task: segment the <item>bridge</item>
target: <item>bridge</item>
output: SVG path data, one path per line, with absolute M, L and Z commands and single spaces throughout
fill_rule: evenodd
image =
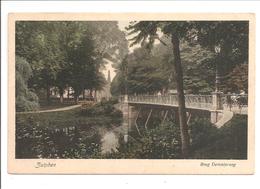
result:
M 133 96 L 128 96 L 127 99 L 124 96 L 120 96 L 119 101 L 123 102 L 126 100 L 128 101 L 126 102 L 132 105 L 137 104 L 155 105 L 162 106 L 178 107 L 178 99 L 177 95 L 166 95 L 162 96 L 154 95 L 131 95 Z M 221 94 L 219 99 L 216 99 L 220 101 L 215 103 L 220 105 L 217 108 L 217 110 L 221 110 L 230 111 L 236 114 L 247 114 L 248 105 L 247 104 L 248 99 L 247 101 L 248 96 L 247 95 L 243 95 L 235 94 L 237 95 L 225 94 Z M 211 111 L 215 109 L 213 101 L 214 95 L 196 95 L 188 94 L 190 95 L 185 95 L 185 105 L 187 109 L 191 109 L 204 110 Z
M 191 115 L 195 113 L 204 112 L 204 115 L 210 116 L 211 122 L 217 126 L 215 127 L 221 127 L 230 120 L 231 120 L 234 114 L 240 114 L 247 115 L 248 105 L 248 95 L 229 94 L 225 94 L 218 92 L 216 92 L 211 95 L 195 95 L 189 94 L 185 95 L 185 103 L 188 119 L 189 122 Z M 119 101 L 121 104 L 121 109 L 123 113 L 123 117 L 125 122 L 124 125 L 129 125 L 129 122 L 133 122 L 138 130 L 137 121 L 140 111 L 145 108 L 150 110 L 145 123 L 146 128 L 154 108 L 160 108 L 166 110 L 164 111 L 163 122 L 167 116 L 169 108 L 174 111 L 177 116 L 178 106 L 178 99 L 177 95 L 126 95 L 124 96 L 120 96 Z

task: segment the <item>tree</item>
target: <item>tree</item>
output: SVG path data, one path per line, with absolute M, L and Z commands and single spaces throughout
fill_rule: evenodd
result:
M 105 63 L 105 59 L 113 60 L 116 64 L 127 51 L 127 42 L 125 38 L 125 34 L 118 28 L 117 22 L 113 21 L 109 21 L 105 22 L 101 21 L 96 22 L 76 21 L 20 21 L 16 23 L 16 55 L 23 57 L 29 62 L 33 73 L 28 82 L 29 86 L 37 90 L 46 89 L 46 98 L 49 103 L 50 101 L 50 91 L 51 87 L 57 87 L 59 90 L 61 103 L 63 100 L 63 94 L 66 87 L 73 86 L 76 102 L 79 95 L 84 89 L 94 90 L 101 89 L 104 84 L 104 79 L 101 73 Z
M 124 88 L 124 79 L 126 75 L 123 70 L 123 65 L 125 61 L 128 65 L 128 71 L 127 75 L 128 79 L 128 94 L 135 94 L 148 92 L 153 94 L 159 91 L 163 93 L 175 88 L 176 88 L 176 83 L 173 77 L 172 68 L 173 54 L 171 50 L 171 42 L 168 36 L 162 36 L 161 40 L 165 43 L 165 45 L 161 43 L 154 45 L 150 52 L 146 49 L 141 47 L 136 49 L 131 53 L 122 61 L 121 66 L 117 66 L 117 74 L 112 83 L 111 87 L 113 94 L 123 94 Z M 180 47 L 183 71 L 183 79 L 185 92 L 193 94 L 208 94 L 214 90 L 215 74 L 215 66 L 212 62 L 214 62 L 215 54 L 198 44 L 192 44 L 186 40 L 180 40 Z
M 35 89 L 39 89 L 43 88 L 46 89 L 46 97 L 48 102 L 50 102 L 50 89 L 54 84 L 57 75 L 57 71 L 60 67 L 61 62 L 63 62 L 63 55 L 61 49 L 59 46 L 59 29 L 55 22 L 25 21 L 17 21 L 16 24 L 16 55 L 23 57 L 29 62 L 33 72 L 32 76 L 28 82 L 30 87 L 32 87 Z
M 248 92 L 248 65 L 246 64 L 241 64 L 239 65 L 238 65 L 223 79 L 222 90 L 223 88 L 224 92 L 235 92 L 239 93 L 241 89 L 242 90 L 245 90 L 243 91 Z
M 214 90 L 215 74 L 215 65 L 211 63 L 213 62 L 215 57 L 214 53 L 210 51 L 198 44 L 192 44 L 188 42 L 185 40 L 186 41 L 181 41 L 181 45 L 180 48 L 184 74 L 184 87 L 186 91 L 186 93 L 197 94 L 209 94 Z M 206 72 L 204 71 L 207 70 Z
M 169 82 L 168 69 L 164 65 L 163 57 L 155 56 L 151 53 L 149 53 L 147 49 L 142 48 L 134 49 L 134 52 L 126 56 L 121 65 L 118 69 L 117 77 L 113 81 L 112 83 L 118 82 L 117 87 L 120 87 L 120 90 L 116 92 L 123 94 L 125 86 L 124 83 L 127 82 L 127 86 L 128 94 L 142 94 L 147 92 L 152 94 L 159 91 L 163 91 L 163 89 L 168 88 Z M 124 71 L 127 64 L 127 73 Z M 114 90 L 115 85 L 111 88 Z M 125 81 L 125 77 L 128 79 Z
M 117 66 L 123 59 L 128 52 L 128 45 L 124 32 L 119 29 L 117 21 L 98 21 L 96 22 L 85 22 L 85 27 L 90 31 L 92 36 L 95 43 L 95 52 L 103 59 L 107 59 L 113 62 L 115 64 L 112 66 Z
M 160 40 L 158 36 L 158 28 L 160 28 L 162 33 L 171 37 L 172 49 L 174 60 L 173 62 L 174 70 L 173 70 L 176 82 L 177 93 L 178 99 L 178 108 L 180 124 L 181 137 L 182 147 L 182 154 L 184 158 L 188 158 L 189 156 L 190 137 L 189 137 L 187 121 L 185 106 L 185 101 L 183 83 L 183 74 L 181 62 L 180 49 L 180 39 L 186 36 L 187 32 L 189 28 L 189 23 L 180 21 L 180 22 L 156 21 L 142 21 L 138 22 L 132 22 L 130 26 L 126 29 L 130 30 L 129 34 L 138 34 L 132 38 L 132 45 L 139 43 L 144 44 L 148 38 L 149 43 L 146 47 L 151 48 L 155 40 L 158 39 Z
M 214 61 L 215 55 L 214 53 L 197 43 L 192 42 L 188 41 L 187 38 L 180 40 L 181 61 L 182 59 L 183 76 L 184 88 L 186 93 L 197 94 L 208 94 L 213 91 L 215 78 L 215 65 L 211 63 Z M 164 69 L 162 75 L 168 75 L 170 82 L 168 88 L 176 88 L 176 82 L 172 79 L 173 77 L 172 68 L 173 54 L 171 50 L 171 43 L 170 38 L 166 36 L 162 36 L 161 39 L 164 44 L 160 43 L 154 46 L 152 50 L 153 56 L 158 57 L 163 57 L 160 61 Z M 207 70 L 207 72 L 204 71 Z
M 127 47 L 127 44 L 124 33 L 120 31 L 117 25 L 117 22 L 85 22 L 80 21 L 78 22 L 72 21 L 74 22 L 60 22 L 63 31 L 60 38 L 61 39 L 62 49 L 65 49 L 65 66 L 62 70 L 61 75 L 63 75 L 64 71 L 68 73 L 69 80 L 64 82 L 60 76 L 61 82 L 57 76 L 59 86 L 63 86 L 64 88 L 66 82 L 71 85 L 73 85 L 74 93 L 76 98 L 82 91 L 86 89 L 90 90 L 91 96 L 93 90 L 101 90 L 105 83 L 105 79 L 101 71 L 106 63 L 105 59 L 113 60 L 115 62 L 119 60 L 122 55 L 128 49 L 122 47 Z
M 54 83 L 56 84 L 54 85 L 58 87 L 59 97 L 60 95 L 60 103 L 63 103 L 63 99 L 64 93 L 65 88 L 68 86 L 69 81 L 68 74 L 68 70 L 66 69 L 61 69 L 63 70 L 58 71 L 57 76 Z
M 96 72 L 95 67 L 95 61 L 93 57 L 95 56 L 94 52 L 93 41 L 90 37 L 86 35 L 81 40 L 78 44 L 72 47 L 69 51 L 69 56 L 70 68 L 69 66 L 70 76 L 69 83 L 72 87 L 74 91 L 74 97 L 76 102 L 78 102 L 78 98 L 79 96 L 86 87 L 86 83 L 91 83 L 91 82 L 95 76 Z
M 196 37 L 196 41 L 204 47 L 208 48 L 211 51 L 215 53 L 215 48 L 217 45 L 220 49 L 219 56 L 215 56 L 215 63 L 218 67 L 219 73 L 222 78 L 228 77 L 229 73 L 232 72 L 237 65 L 244 64 L 248 64 L 248 52 L 249 22 L 247 21 L 205 21 L 201 22 L 193 22 L 192 24 L 194 29 L 192 33 L 191 37 Z M 227 83 L 224 82 L 228 81 L 224 79 L 222 85 L 222 90 L 226 91 L 225 86 Z
M 16 111 L 30 111 L 39 109 L 38 98 L 34 92 L 28 88 L 27 82 L 30 78 L 32 75 L 32 71 L 30 67 L 30 64 L 23 58 L 19 56 L 17 56 L 16 59 L 16 66 L 15 64 L 16 70 L 16 86 L 15 90 L 16 94 Z

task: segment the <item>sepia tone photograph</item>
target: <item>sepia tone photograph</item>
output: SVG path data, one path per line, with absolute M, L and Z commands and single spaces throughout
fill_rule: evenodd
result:
M 66 169 L 63 173 L 205 173 L 224 173 L 218 170 L 225 168 L 227 173 L 253 173 L 254 135 L 253 113 L 254 109 L 254 72 L 254 16 L 249 14 L 234 15 L 178 14 L 161 15 L 137 14 L 84 14 L 51 14 L 11 14 L 9 18 L 9 62 L 9 98 L 13 99 L 9 106 L 9 165 L 11 172 L 25 173 L 37 171 L 45 173 L 48 169 L 51 173 L 59 172 L 59 160 L 63 162 L 61 167 L 66 167 L 66 161 L 71 162 L 78 160 L 73 171 Z M 23 166 L 23 161 L 26 165 L 31 164 L 28 172 Z M 158 162 L 157 169 L 149 168 Z M 80 171 L 80 162 L 86 162 Z M 160 171 L 160 162 L 165 162 L 162 167 Z M 194 166 L 199 170 L 194 172 Z M 87 168 L 91 162 L 91 168 Z

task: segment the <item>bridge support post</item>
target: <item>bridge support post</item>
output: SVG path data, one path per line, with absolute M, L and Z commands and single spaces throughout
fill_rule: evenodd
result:
M 217 122 L 221 119 L 222 115 L 223 106 L 221 98 L 221 95 L 224 93 L 220 92 L 217 91 L 212 93 L 212 102 L 211 119 L 211 123 L 215 124 Z
M 123 102 L 120 103 L 122 103 L 121 105 L 121 109 L 123 116 L 123 123 L 122 123 L 124 130 L 124 142 L 127 143 L 128 141 L 128 137 L 129 121 L 129 111 L 128 100 L 128 96 L 126 95 L 125 94 Z

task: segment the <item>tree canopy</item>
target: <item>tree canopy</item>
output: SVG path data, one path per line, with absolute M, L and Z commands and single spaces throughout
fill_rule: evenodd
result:
M 171 62 L 174 60 L 171 48 L 173 47 L 169 37 L 171 29 L 178 31 L 186 31 L 186 33 L 181 33 L 182 40 L 180 42 L 181 60 L 182 60 L 184 88 L 186 93 L 199 94 L 209 94 L 215 90 L 216 65 L 218 64 L 219 74 L 221 75 L 220 90 L 224 92 L 237 92 L 238 88 L 234 86 L 237 80 L 235 76 L 238 72 L 239 67 L 241 72 L 246 71 L 240 65 L 247 65 L 248 61 L 248 22 L 244 21 L 198 21 L 183 23 L 185 22 L 176 22 L 180 26 L 175 26 L 170 22 L 161 22 L 156 21 L 152 22 L 143 22 L 141 23 L 131 22 L 137 26 L 131 25 L 127 28 L 131 30 L 130 34 L 134 34 L 138 27 L 143 30 L 137 35 L 132 38 L 134 45 L 140 42 L 143 50 L 137 49 L 132 53 L 127 56 L 128 68 L 128 89 L 129 93 L 142 93 L 143 91 L 154 92 L 164 89 L 172 89 L 176 88 L 176 83 L 174 79 L 174 72 L 171 71 Z M 123 81 L 122 67 L 118 67 L 117 75 L 113 83 L 112 88 L 113 92 L 122 94 L 124 86 Z M 152 87 L 153 76 L 157 76 L 157 79 L 161 81 L 156 87 Z M 215 51 L 215 46 L 219 46 L 221 50 L 219 56 Z M 142 72 L 142 67 L 149 67 L 149 72 Z M 157 40 L 160 44 L 156 43 L 151 49 L 151 44 Z M 229 76 L 236 67 L 236 73 L 233 73 L 234 77 Z M 243 87 L 247 89 L 248 87 L 245 80 Z M 159 38 L 159 34 L 165 32 L 163 36 Z M 121 88 L 116 91 L 115 86 Z M 137 50 L 143 56 L 138 55 Z M 233 87 L 230 88 L 231 83 L 233 83 Z M 147 36 L 142 38 L 141 35 Z M 140 71 L 135 72 L 136 69 Z
M 216 72 L 220 73 L 222 80 L 222 91 L 226 91 L 225 87 L 228 87 L 227 82 L 232 83 L 237 81 L 237 77 L 234 76 L 237 69 L 241 69 L 240 64 L 247 64 L 248 60 L 248 22 L 244 21 L 132 21 L 127 28 L 129 36 L 135 35 L 130 40 L 130 47 L 141 43 L 141 48 L 145 48 L 149 50 L 143 50 L 139 49 L 128 55 L 121 65 L 128 65 L 119 67 L 119 70 L 111 88 L 113 92 L 123 92 L 122 87 L 126 86 L 129 93 L 136 93 L 153 92 L 164 89 L 173 88 L 177 88 L 179 115 L 182 143 L 182 152 L 185 157 L 188 155 L 189 139 L 185 106 L 184 89 L 189 93 L 197 94 L 209 93 L 214 90 Z M 246 82 L 243 76 L 245 72 L 240 74 L 240 87 L 233 85 L 233 88 L 247 87 Z M 160 42 L 160 45 L 155 45 L 156 40 Z M 116 86 L 122 89 L 115 90 Z M 217 47 L 220 52 L 215 52 Z M 164 35 L 160 38 L 160 33 Z
M 72 87 L 74 91 L 74 96 L 76 100 L 83 90 L 87 89 L 91 90 L 96 89 L 101 89 L 105 82 L 105 78 L 101 72 L 106 63 L 105 59 L 112 60 L 114 64 L 118 64 L 127 52 L 127 42 L 125 38 L 125 34 L 119 29 L 116 21 L 101 21 L 97 22 L 85 21 L 18 21 L 16 24 L 16 56 L 20 56 L 28 62 L 32 70 L 32 76 L 28 80 L 28 87 L 37 90 L 46 89 L 47 102 L 50 100 L 50 89 L 57 86 L 61 97 L 66 87 Z

